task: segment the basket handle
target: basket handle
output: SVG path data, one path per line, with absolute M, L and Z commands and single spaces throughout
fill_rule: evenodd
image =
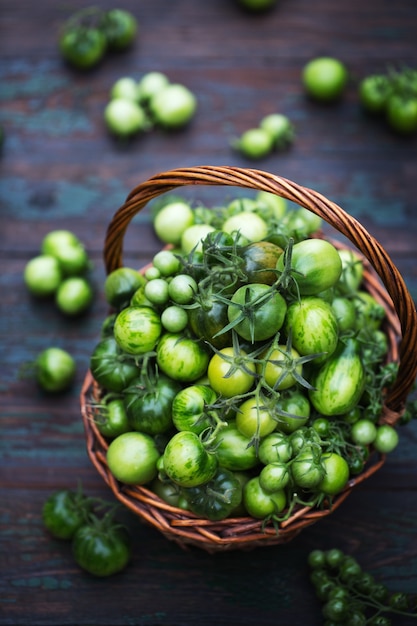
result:
M 123 238 L 129 224 L 133 217 L 152 199 L 176 188 L 189 185 L 232 186 L 270 192 L 294 202 L 318 215 L 353 243 L 368 260 L 378 274 L 391 298 L 401 326 L 402 338 L 399 348 L 399 369 L 397 378 L 385 400 L 385 408 L 390 415 L 389 421 L 393 423 L 398 420 L 404 409 L 406 399 L 413 387 L 417 371 L 417 316 L 414 303 L 401 275 L 385 250 L 366 230 L 359 222 L 340 207 L 317 192 L 286 179 L 260 170 L 227 166 L 196 166 L 187 168 L 179 168 L 157 174 L 133 189 L 124 203 L 115 214 L 107 229 L 104 252 L 104 257 L 107 274 L 122 265 Z

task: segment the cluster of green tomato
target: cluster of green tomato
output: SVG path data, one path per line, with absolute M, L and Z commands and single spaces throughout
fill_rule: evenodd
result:
M 369 75 L 360 82 L 359 89 L 360 102 L 365 110 L 371 114 L 380 116 L 392 130 L 408 135 L 417 132 L 417 69 L 405 68 L 401 70 L 390 70 L 385 73 Z
M 104 115 L 105 122 L 109 130 L 117 136 L 122 137 L 130 136 L 150 129 L 155 125 L 168 129 L 177 129 L 186 125 L 195 114 L 197 103 L 195 96 L 188 88 L 179 83 L 171 83 L 164 73 L 156 71 L 146 73 L 138 82 L 133 77 L 122 77 L 113 84 L 110 94 L 110 100 L 105 108 Z
M 287 116 L 277 113 L 273 113 L 264 117 L 260 122 L 258 127 L 246 130 L 238 139 L 232 142 L 232 146 L 246 157 L 254 159 L 264 158 L 274 150 L 282 150 L 291 144 L 294 139 L 294 127 Z
M 136 18 L 128 11 L 118 8 L 107 10 L 103 10 L 95 6 L 91 6 L 76 12 L 65 23 L 59 38 L 59 48 L 62 56 L 69 64 L 78 69 L 85 70 L 93 68 L 101 62 L 107 52 L 120 52 L 131 46 L 137 34 L 138 26 Z
M 356 559 L 336 547 L 325 551 L 318 549 L 312 550 L 308 556 L 308 564 L 311 570 L 310 578 L 318 598 L 323 603 L 322 612 L 325 619 L 324 626 L 391 626 L 392 622 L 390 615 L 401 615 L 417 618 L 417 597 L 401 592 L 390 593 L 385 585 L 376 581 L 373 575 L 368 572 L 364 571 Z
M 60 312 L 71 317 L 84 313 L 90 306 L 93 300 L 93 290 L 90 282 L 86 275 L 91 265 L 88 255 L 83 244 L 75 234 L 66 230 L 54 230 L 45 235 L 41 243 L 40 254 L 33 258 L 26 264 L 23 276 L 25 285 L 31 294 L 38 298 L 48 299 L 53 298 L 56 305 Z M 47 392 L 61 392 L 69 388 L 73 381 L 76 373 L 76 365 L 72 356 L 66 351 L 56 346 L 46 348 L 37 357 L 33 364 L 25 364 L 22 368 L 22 374 L 33 373 L 40 387 Z
M 362 287 L 363 267 L 360 257 L 350 249 L 339 250 L 326 239 L 310 237 L 318 228 L 317 218 L 301 207 L 289 211 L 281 198 L 260 191 L 255 198 L 239 198 L 218 209 L 194 208 L 174 197 L 158 210 L 154 223 L 163 240 L 177 247 L 159 251 L 141 275 L 132 268 L 117 268 L 106 278 L 105 295 L 114 312 L 103 324 L 102 336 L 90 358 L 91 373 L 104 392 L 95 404 L 97 429 L 110 440 L 106 457 L 110 471 L 121 483 L 146 485 L 178 506 L 214 521 L 237 514 L 278 521 L 288 517 L 298 504 L 316 506 L 343 490 L 350 476 L 362 472 L 371 446 L 380 452 L 389 453 L 399 442 L 395 428 L 377 423 L 381 412 L 383 388 L 396 376 L 395 366 L 384 367 L 389 342 L 381 326 L 386 310 Z
M 52 493 L 44 503 L 42 511 L 42 518 L 45 527 L 55 539 L 71 542 L 72 551 L 75 561 L 83 570 L 97 577 L 106 577 L 121 571 L 128 565 L 131 557 L 131 547 L 130 536 L 126 528 L 118 522 L 115 517 L 116 508 L 108 503 L 85 495 L 79 487 L 78 490 L 66 489 L 61 489 Z

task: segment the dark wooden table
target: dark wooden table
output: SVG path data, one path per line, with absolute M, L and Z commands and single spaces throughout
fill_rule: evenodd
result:
M 333 515 L 304 531 L 289 545 L 212 555 L 198 549 L 183 550 L 127 511 L 121 513 L 133 536 L 133 562 L 122 574 L 102 581 L 81 572 L 74 563 L 68 545 L 51 539 L 42 526 L 41 509 L 46 497 L 57 488 L 74 488 L 80 480 L 89 495 L 113 498 L 87 457 L 78 396 L 106 309 L 102 291 L 104 273 L 102 250 L 107 224 L 132 187 L 157 172 L 175 167 L 201 164 L 255 166 L 317 189 L 357 217 L 383 243 L 404 277 L 415 300 L 417 296 L 417 140 L 394 136 L 385 125 L 365 116 L 358 105 L 357 81 L 367 74 L 385 71 L 387 64 L 416 66 L 417 5 L 414 0 L 345 0 L 341 2 L 282 0 L 269 14 L 254 16 L 240 10 L 234 0 L 123 2 L 139 19 L 140 31 L 135 48 L 124 54 L 109 56 L 96 71 L 83 74 L 69 69 L 60 59 L 56 43 L 60 24 L 84 2 L 26 2 L 1 2 L 0 121 L 7 134 L 0 163 L 1 267 L 1 368 L 0 625 L 184 626 L 193 624 L 288 625 L 316 626 L 322 623 L 320 608 L 307 577 L 306 556 L 312 548 L 340 547 L 358 558 L 362 565 L 393 590 L 417 591 L 417 422 L 401 428 L 401 444 L 377 474 L 359 487 Z M 103 125 L 103 112 L 112 82 L 123 76 L 139 77 L 150 70 L 164 71 L 172 81 L 186 84 L 198 97 L 198 112 L 190 127 L 173 135 L 155 131 L 123 145 L 110 138 Z M 93 277 L 97 296 L 91 311 L 81 319 L 70 320 L 59 315 L 54 307 L 30 298 L 21 278 L 27 261 L 38 253 L 42 236 L 56 228 L 69 228 L 82 238 L 95 265 Z M 272 111 L 288 114 L 298 130 L 293 147 L 256 163 L 247 161 L 231 150 L 228 142 Z M 43 395 L 31 381 L 19 379 L 19 367 L 52 344 L 68 349 L 77 359 L 77 381 L 72 391 L 56 398 Z M 300 70 L 311 57 L 327 54 L 345 61 L 352 77 L 346 95 L 338 105 L 322 106 L 305 99 L 300 82 Z M 126 239 L 125 264 L 143 265 L 159 247 L 146 209 L 130 227 Z M 190 197 L 210 203 L 219 197 L 219 190 L 199 188 Z M 112 8 L 115 3 L 99 0 L 98 6 Z M 411 620 L 396 618 L 395 625 L 411 624 Z

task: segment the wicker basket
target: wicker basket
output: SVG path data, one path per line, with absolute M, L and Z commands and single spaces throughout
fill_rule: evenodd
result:
M 108 228 L 104 254 L 107 273 L 122 266 L 123 238 L 131 219 L 153 198 L 179 187 L 190 185 L 210 185 L 240 187 L 274 193 L 314 212 L 348 239 L 363 256 L 365 265 L 364 286 L 386 309 L 386 329 L 389 340 L 389 361 L 399 362 L 399 369 L 396 381 L 386 396 L 380 422 L 395 425 L 402 415 L 407 397 L 413 386 L 417 369 L 417 318 L 414 303 L 399 272 L 381 245 L 352 217 L 335 204 L 316 192 L 285 179 L 259 170 L 231 167 L 199 166 L 160 173 L 132 190 L 125 203 L 115 214 Z M 166 537 L 184 547 L 194 545 L 211 552 L 235 549 L 245 549 L 288 542 L 302 530 L 333 512 L 347 497 L 355 487 L 376 472 L 386 460 L 383 455 L 372 454 L 364 471 L 349 481 L 344 490 L 334 498 L 331 507 L 316 509 L 305 507 L 295 510 L 291 517 L 281 524 L 278 532 L 271 526 L 263 527 L 262 521 L 246 517 L 230 518 L 217 522 L 201 519 L 189 512 L 169 505 L 145 487 L 120 484 L 111 474 L 106 463 L 106 452 L 108 444 L 96 428 L 90 401 L 92 394 L 100 392 L 89 371 L 85 378 L 81 394 L 81 408 L 86 434 L 88 455 L 99 473 L 118 499 L 144 521 L 157 529 Z

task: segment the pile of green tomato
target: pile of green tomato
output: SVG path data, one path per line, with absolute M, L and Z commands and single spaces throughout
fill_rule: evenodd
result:
M 260 192 L 253 198 L 243 197 L 217 208 L 195 207 L 174 196 L 154 207 L 153 223 L 159 238 L 167 245 L 141 273 L 125 266 L 108 274 L 103 290 L 112 311 L 103 323 L 100 338 L 90 357 L 91 373 L 103 392 L 93 401 L 97 428 L 108 441 L 107 461 L 110 471 L 122 484 L 145 485 L 163 499 L 198 516 L 215 521 L 241 515 L 277 523 L 289 517 L 298 505 L 321 506 L 343 490 L 350 479 L 363 471 L 371 449 L 387 454 L 399 443 L 396 428 L 379 424 L 384 389 L 395 380 L 397 364 L 387 363 L 388 341 L 384 329 L 385 309 L 363 286 L 363 264 L 359 253 L 336 246 L 326 239 L 311 236 L 321 228 L 319 217 L 270 193 Z

